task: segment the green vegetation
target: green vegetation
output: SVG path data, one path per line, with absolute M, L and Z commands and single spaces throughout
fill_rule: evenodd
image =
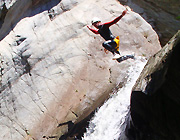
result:
M 180 20 L 180 15 L 175 18 L 175 19 Z

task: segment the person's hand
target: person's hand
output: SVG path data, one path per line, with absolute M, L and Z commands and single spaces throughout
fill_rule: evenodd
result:
M 108 54 L 108 50 L 104 48 L 104 52 L 107 54 Z
M 122 16 L 123 16 L 127 13 L 127 9 L 122 12 Z
M 87 25 L 87 28 L 90 29 L 89 25 Z

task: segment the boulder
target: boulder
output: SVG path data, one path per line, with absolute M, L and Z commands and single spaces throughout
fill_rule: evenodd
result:
M 131 96 L 131 107 L 130 111 L 131 117 L 131 124 L 127 130 L 128 135 L 134 139 L 139 140 L 169 140 L 171 139 L 176 140 L 180 140 L 180 133 L 179 135 L 180 127 L 180 120 L 179 122 L 180 114 L 179 110 L 180 106 L 180 86 L 179 88 L 180 82 L 180 66 L 179 64 L 180 58 L 179 54 L 180 50 L 180 31 L 169 41 L 163 49 L 149 59 L 149 60 L 136 83 L 133 89 Z
M 101 45 L 104 40 L 99 36 L 95 35 L 87 29 L 86 25 L 91 23 L 91 19 L 95 16 L 99 16 L 103 22 L 109 21 L 122 14 L 125 7 L 115 0 L 111 1 L 107 0 L 61 0 L 46 1 L 40 0 L 36 1 L 26 0 L 19 0 L 14 2 L 8 10 L 0 29 L 1 34 L 0 49 L 0 134 L 0 138 L 4 140 L 14 139 L 15 140 L 30 139 L 41 140 L 45 138 L 53 137 L 57 139 L 68 130 L 67 126 L 58 125 L 63 123 L 70 122 L 76 123 L 82 120 L 104 102 L 115 87 L 126 82 L 127 72 L 128 68 L 132 65 L 135 60 L 129 59 L 120 63 L 116 61 L 112 60 L 112 54 L 105 54 Z M 123 55 L 135 53 L 137 59 L 145 58 L 146 59 L 155 54 L 161 47 L 156 33 L 148 23 L 138 14 L 130 10 L 117 24 L 111 27 L 113 34 L 120 37 L 120 50 Z

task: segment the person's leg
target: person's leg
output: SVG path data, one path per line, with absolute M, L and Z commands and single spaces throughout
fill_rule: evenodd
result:
M 115 49 L 115 53 L 119 54 L 120 56 L 120 52 L 116 50 Z
M 106 50 L 108 50 L 114 54 L 116 52 L 115 48 L 116 46 L 116 42 L 112 40 L 107 40 L 109 41 L 105 41 L 102 45 Z

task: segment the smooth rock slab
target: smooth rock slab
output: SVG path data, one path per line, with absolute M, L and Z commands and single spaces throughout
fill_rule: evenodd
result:
M 42 10 L 44 5 L 35 8 L 35 10 L 26 8 L 31 11 L 29 16 L 25 16 L 20 20 L 16 20 L 13 30 L 9 32 L 3 32 L 8 35 L 0 42 L 1 66 L 0 110 L 0 138 L 4 140 L 15 139 L 19 140 L 32 137 L 35 139 L 40 140 L 45 136 L 49 136 L 54 135 L 58 137 L 62 134 L 67 131 L 67 128 L 57 128 L 58 124 L 69 121 L 78 122 L 90 114 L 93 110 L 104 102 L 115 87 L 120 83 L 126 82 L 127 72 L 128 68 L 132 65 L 134 60 L 129 60 L 119 63 L 112 60 L 112 54 L 104 54 L 101 44 L 104 40 L 100 36 L 96 36 L 88 30 L 86 26 L 94 16 L 98 16 L 105 22 L 113 19 L 121 14 L 125 8 L 116 1 L 89 0 L 81 1 L 70 0 L 68 1 L 63 0 L 54 7 L 50 6 L 49 11 L 47 7 Z M 126 15 L 117 24 L 111 27 L 113 33 L 120 36 L 121 43 L 120 48 L 122 54 L 130 54 L 135 52 L 137 57 L 146 57 L 147 59 L 161 48 L 158 39 L 157 34 L 153 31 L 152 27 L 137 14 L 131 11 Z M 9 17 L 8 15 L 13 13 L 11 10 L 19 8 L 16 2 L 10 9 L 3 26 L 3 31 L 10 26 L 5 24 Z M 17 13 L 14 13 L 13 20 L 16 19 Z M 54 13 L 52 17 L 48 15 Z M 32 15 L 33 12 L 37 14 Z M 39 7 L 39 13 L 37 12 Z

